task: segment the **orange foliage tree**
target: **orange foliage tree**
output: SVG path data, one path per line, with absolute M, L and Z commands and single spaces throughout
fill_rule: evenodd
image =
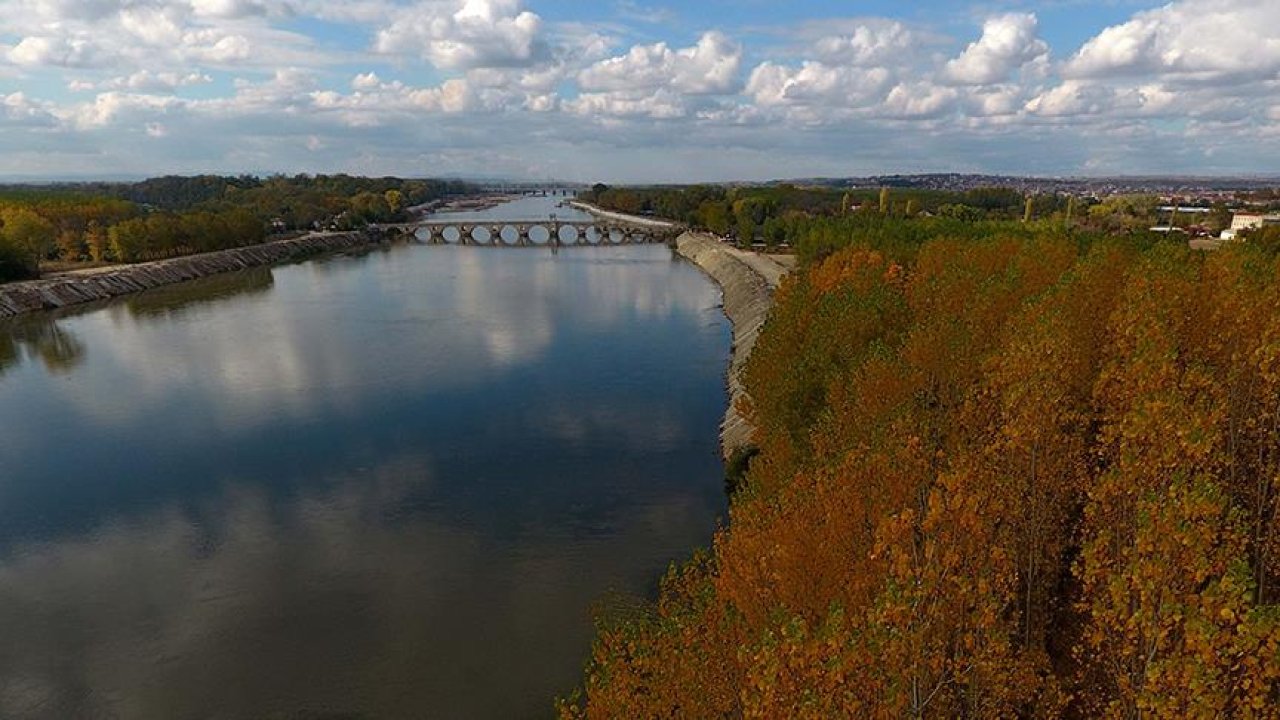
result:
M 787 278 L 745 373 L 758 454 L 709 553 L 667 576 L 656 604 L 602 622 L 582 689 L 559 704 L 562 717 L 700 717 L 821 718 L 1280 717 L 1280 264 L 1267 248 L 1236 246 L 1208 255 L 1171 244 L 1122 238 L 1085 241 L 1033 223 L 1018 231 L 995 228 L 986 237 L 939 238 L 911 247 L 859 237 Z

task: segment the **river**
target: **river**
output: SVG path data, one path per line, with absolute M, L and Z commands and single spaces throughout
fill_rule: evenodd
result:
M 529 718 L 549 716 L 553 698 L 576 684 L 590 646 L 592 606 L 612 592 L 651 597 L 664 567 L 708 541 L 725 507 L 717 442 L 731 332 L 713 283 L 662 245 L 564 249 L 401 245 L 209 278 L 58 315 L 38 313 L 0 326 L 0 718 Z M 468 218 L 577 217 L 550 198 L 527 198 Z

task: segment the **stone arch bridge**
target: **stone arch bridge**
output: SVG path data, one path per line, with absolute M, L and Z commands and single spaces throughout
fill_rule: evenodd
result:
M 612 220 L 427 220 L 410 223 L 379 225 L 378 228 L 386 232 L 412 235 L 429 244 L 482 245 L 504 247 L 528 247 L 607 246 L 641 244 L 669 244 L 681 233 L 681 227 L 667 223 L 634 223 Z M 539 228 L 546 234 L 546 240 L 535 239 L 533 232 Z

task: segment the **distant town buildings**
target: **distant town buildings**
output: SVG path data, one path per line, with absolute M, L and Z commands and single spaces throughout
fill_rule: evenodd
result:
M 1235 239 L 1241 232 L 1266 226 L 1280 224 L 1280 214 L 1236 213 L 1233 217 L 1231 226 L 1222 232 L 1221 239 L 1226 240 Z
M 1101 198 L 1124 194 L 1154 194 L 1169 202 L 1197 201 L 1204 204 L 1240 202 L 1241 196 L 1255 191 L 1273 189 L 1280 185 L 1280 178 L 1119 177 L 1030 177 L 1022 176 L 943 173 L 939 174 L 887 175 L 865 177 L 821 178 L 788 181 L 819 185 L 854 188 L 907 188 L 948 191 L 964 191 L 982 188 L 1006 187 L 1030 194 L 1057 194 Z

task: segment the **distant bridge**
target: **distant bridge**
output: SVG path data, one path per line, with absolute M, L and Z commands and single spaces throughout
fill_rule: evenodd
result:
M 485 192 L 512 195 L 530 195 L 575 197 L 579 192 L 589 189 L 584 185 L 567 185 L 563 183 L 538 183 L 534 182 L 522 183 L 509 182 L 505 183 L 488 183 L 479 185 L 479 189 Z
M 413 235 L 425 243 L 514 247 L 536 246 L 541 247 L 602 246 L 670 243 L 682 230 L 675 225 L 642 224 L 609 219 L 577 220 L 542 220 L 486 220 L 482 221 L 442 220 L 427 220 L 410 223 L 379 225 L 384 231 Z M 547 239 L 539 240 L 533 236 L 536 229 L 541 229 Z

